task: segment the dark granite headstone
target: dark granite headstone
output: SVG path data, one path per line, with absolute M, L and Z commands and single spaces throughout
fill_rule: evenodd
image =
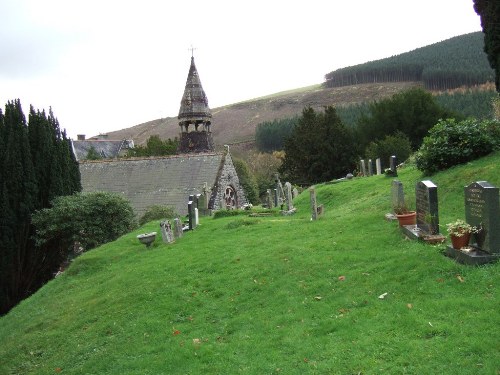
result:
M 421 181 L 416 184 L 416 197 L 417 227 L 425 233 L 434 235 L 439 233 L 438 199 L 437 192 L 437 187 L 431 180 L 424 180 L 426 181 Z
M 465 202 L 465 214 L 467 223 L 479 229 L 478 233 L 473 233 L 468 248 L 458 250 L 451 246 L 447 246 L 446 255 L 456 259 L 460 263 L 475 265 L 486 264 L 500 260 L 500 206 L 499 189 L 486 181 L 478 181 L 469 185 L 464 188 Z
M 500 219 L 499 196 L 499 189 L 485 181 L 477 181 L 465 187 L 465 214 L 467 223 L 480 229 L 480 231 L 472 236 L 471 244 L 479 249 L 491 254 L 500 254 Z
M 391 176 L 396 177 L 398 176 L 397 171 L 397 159 L 395 155 L 394 155 L 390 157 L 390 166 Z
M 426 180 L 424 181 L 417 182 L 415 189 L 416 201 L 416 225 L 406 225 L 401 228 L 402 231 L 409 239 L 422 240 L 429 243 L 442 243 L 446 238 L 439 233 L 439 221 L 438 204 L 437 187 L 431 180 Z
M 193 230 L 194 226 L 194 211 L 193 202 L 191 199 L 188 203 L 188 216 L 189 226 L 189 230 Z

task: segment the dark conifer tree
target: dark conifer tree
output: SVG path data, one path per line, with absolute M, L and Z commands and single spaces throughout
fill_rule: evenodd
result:
M 490 65 L 495 71 L 495 80 L 497 92 L 500 92 L 500 1 L 496 0 L 474 0 L 474 8 L 477 14 L 480 16 L 482 29 L 484 34 L 484 50 L 487 54 Z
M 323 113 L 317 113 L 310 107 L 304 109 L 297 125 L 293 130 L 291 135 L 286 139 L 284 148 L 285 156 L 280 171 L 285 177 L 298 184 L 310 184 L 327 181 L 344 176 L 351 171 L 355 164 L 356 149 L 350 130 L 344 126 L 334 107 L 328 106 Z
M 42 112 L 30 108 L 29 121 L 27 125 L 19 100 L 7 103 L 4 115 L 0 114 L 0 210 L 0 313 L 5 313 L 18 302 L 35 291 L 50 279 L 67 254 L 68 249 L 60 246 L 56 243 L 47 243 L 40 247 L 34 241 L 35 229 L 31 223 L 31 215 L 35 210 L 49 207 L 51 199 L 61 195 L 68 195 L 81 190 L 78 165 L 71 151 L 69 141 L 63 131 L 62 135 L 51 110 L 48 117 Z

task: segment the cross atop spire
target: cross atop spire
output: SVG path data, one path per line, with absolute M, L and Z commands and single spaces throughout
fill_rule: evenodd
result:
M 194 56 L 194 50 L 198 49 L 196 47 L 195 49 L 191 43 L 191 46 L 188 50 L 192 51 L 191 52 L 193 58 Z

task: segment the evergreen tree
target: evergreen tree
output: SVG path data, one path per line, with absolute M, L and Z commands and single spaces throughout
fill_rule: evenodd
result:
M 487 54 L 490 65 L 495 71 L 495 83 L 497 92 L 500 92 L 500 1 L 496 0 L 474 0 L 474 8 L 477 14 L 480 16 L 482 29 L 484 34 L 484 50 Z
M 54 242 L 48 242 L 38 247 L 34 240 L 35 230 L 31 221 L 32 214 L 37 210 L 48 207 L 51 200 L 57 196 L 71 194 L 81 189 L 78 165 L 71 151 L 69 142 L 64 133 L 60 134 L 59 125 L 50 110 L 48 118 L 44 112 L 35 111 L 31 106 L 28 125 L 22 111 L 20 100 L 6 103 L 5 114 L 0 117 L 0 201 L 0 313 L 6 312 L 19 301 L 32 293 L 49 280 L 67 254 L 67 249 Z
M 304 109 L 300 118 L 290 137 L 286 139 L 284 148 L 285 156 L 279 171 L 287 178 L 297 184 L 312 184 L 325 181 L 344 176 L 353 169 L 355 164 L 356 148 L 350 130 L 344 126 L 334 107 L 330 106 L 325 108 L 324 113 L 316 113 L 310 106 Z
M 372 141 L 380 140 L 399 131 L 406 135 L 409 139 L 413 149 L 417 149 L 426 135 L 429 129 L 433 127 L 441 118 L 458 117 L 458 115 L 454 114 L 438 105 L 430 93 L 420 88 L 415 88 L 394 95 L 390 98 L 375 102 L 370 105 L 368 114 L 363 114 L 358 123 L 357 129 L 358 137 L 362 142 L 361 146 L 363 149 Z

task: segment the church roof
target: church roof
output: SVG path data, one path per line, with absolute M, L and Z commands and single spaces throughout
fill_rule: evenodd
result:
M 214 186 L 218 180 L 222 164 L 225 159 L 223 153 L 206 153 L 204 154 L 193 154 L 154 158 L 123 159 L 111 161 L 92 161 L 81 162 L 79 166 L 81 175 L 82 188 L 83 192 L 107 191 L 117 193 L 130 201 L 134 210 L 140 217 L 151 205 L 172 206 L 176 212 L 182 215 L 187 214 L 187 203 L 189 195 L 195 195 L 201 193 L 205 181 L 209 188 Z
M 99 156 L 105 159 L 108 158 L 115 158 L 119 156 L 120 152 L 134 147 L 134 144 L 132 140 L 71 140 L 72 149 L 77 161 L 84 160 L 86 159 L 89 151 L 93 148 Z
M 185 87 L 184 93 L 181 102 L 178 118 L 180 123 L 183 122 L 191 123 L 210 122 L 212 115 L 208 104 L 208 100 L 203 89 L 196 67 L 194 61 L 194 57 L 191 57 L 191 64 Z

